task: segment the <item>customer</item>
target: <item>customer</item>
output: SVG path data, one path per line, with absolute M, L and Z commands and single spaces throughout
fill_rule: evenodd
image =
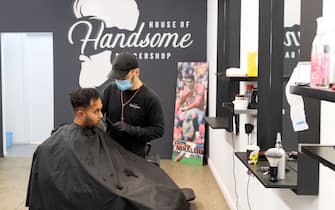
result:
M 162 137 L 164 133 L 164 121 L 162 109 L 159 97 L 155 92 L 141 81 L 140 76 L 140 69 L 136 58 L 132 53 L 125 52 L 116 56 L 112 63 L 112 71 L 110 75 L 110 78 L 113 82 L 105 88 L 102 95 L 103 105 L 103 113 L 105 113 L 107 128 L 107 134 L 117 141 L 121 145 L 126 149 L 142 157 L 145 157 L 146 144 L 152 140 Z
M 160 209 L 179 210 L 186 210 L 190 208 L 182 190 L 168 177 L 162 169 L 148 162 L 144 159 L 126 150 L 107 136 L 105 132 L 97 126 L 102 118 L 102 103 L 97 90 L 90 88 L 76 90 L 71 95 L 71 101 L 75 114 L 73 123 L 63 126 L 56 131 L 43 143 L 37 149 L 34 154 L 29 181 L 26 205 L 31 210 L 59 210 L 63 209 L 80 210 L 107 209 L 128 210 L 156 210 Z

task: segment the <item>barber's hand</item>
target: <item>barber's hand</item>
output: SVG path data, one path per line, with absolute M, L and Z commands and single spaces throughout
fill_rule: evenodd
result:
M 129 126 L 127 123 L 118 121 L 118 122 L 113 123 L 111 126 L 112 126 L 114 130 L 121 132 L 125 132 L 126 131 L 128 126 Z
M 182 107 L 181 110 L 181 112 L 183 112 L 187 111 L 187 108 L 186 107 Z
M 131 136 L 137 137 L 141 135 L 141 132 L 140 127 L 136 126 L 134 126 L 127 124 L 128 123 L 118 121 L 118 122 L 112 124 L 113 129 L 117 131 L 117 132 L 124 133 L 125 133 Z

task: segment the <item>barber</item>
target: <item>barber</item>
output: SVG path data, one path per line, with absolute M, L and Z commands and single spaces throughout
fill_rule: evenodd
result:
M 140 76 L 140 69 L 136 57 L 132 54 L 127 52 L 119 54 L 115 57 L 112 63 L 112 70 L 109 76 L 113 82 L 103 90 L 102 96 L 103 104 L 103 108 L 102 112 L 104 113 L 107 127 L 107 134 L 117 141 L 121 145 L 126 149 L 140 156 L 145 157 L 146 147 L 147 143 L 155 139 L 162 137 L 164 133 L 164 121 L 162 109 L 159 97 L 155 92 L 141 81 Z

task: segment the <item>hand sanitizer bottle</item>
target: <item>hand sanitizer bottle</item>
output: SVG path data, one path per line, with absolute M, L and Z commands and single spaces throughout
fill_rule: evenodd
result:
M 280 161 L 278 167 L 278 175 L 277 179 L 280 180 L 286 179 L 285 178 L 286 161 L 286 154 L 282 146 L 281 138 L 281 134 L 278 132 L 277 134 L 275 147 L 279 149 L 280 149 L 282 156 L 281 160 Z

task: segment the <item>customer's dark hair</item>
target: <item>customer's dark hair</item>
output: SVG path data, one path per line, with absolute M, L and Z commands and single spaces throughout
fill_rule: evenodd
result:
M 95 88 L 80 88 L 70 93 L 71 103 L 74 110 L 81 107 L 84 108 L 86 108 L 90 106 L 91 99 L 96 100 L 100 98 L 100 96 L 98 92 Z

